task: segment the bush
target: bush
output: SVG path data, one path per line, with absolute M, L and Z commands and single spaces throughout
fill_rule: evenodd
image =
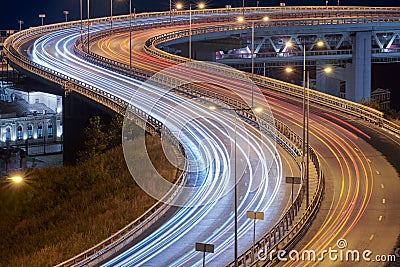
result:
M 0 203 L 2 203 L 0 211 L 0 234 L 2 238 L 0 245 L 0 266 L 50 266 L 61 262 L 91 247 L 114 233 L 132 221 L 154 204 L 155 200 L 143 192 L 134 182 L 125 164 L 121 146 L 89 159 L 83 164 L 75 166 L 46 168 L 42 169 L 31 169 L 27 171 L 26 183 L 18 187 L 12 186 L 7 182 L 3 181 L 0 188 Z M 173 181 L 177 174 L 176 169 L 170 165 L 165 163 L 165 158 L 157 158 L 156 166 L 163 166 L 159 171 L 168 174 L 168 179 Z M 160 137 L 146 136 L 149 151 L 160 151 Z M 139 138 L 133 142 L 144 142 Z

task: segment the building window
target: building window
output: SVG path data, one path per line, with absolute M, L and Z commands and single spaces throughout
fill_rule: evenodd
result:
M 18 126 L 17 131 L 17 140 L 22 140 L 23 136 L 22 130 L 22 126 L 20 126 L 22 125 Z
M 11 129 L 12 128 L 8 127 L 6 129 L 6 141 L 11 141 Z
M 48 123 L 48 136 L 49 138 L 53 137 L 53 127 L 51 123 Z
M 43 128 L 41 124 L 39 126 L 38 124 L 37 134 L 38 139 L 39 138 L 43 138 Z
M 32 125 L 28 125 L 27 129 L 28 135 L 28 139 L 32 139 L 33 137 L 33 129 Z

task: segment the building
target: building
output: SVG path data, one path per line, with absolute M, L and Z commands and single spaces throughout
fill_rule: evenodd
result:
M 391 93 L 389 89 L 383 89 L 379 88 L 371 92 L 371 99 L 374 99 L 379 105 L 381 110 L 385 111 L 389 111 L 390 109 L 390 97 Z

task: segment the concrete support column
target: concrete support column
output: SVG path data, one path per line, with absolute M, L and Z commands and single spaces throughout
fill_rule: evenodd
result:
M 353 41 L 353 48 L 352 55 L 353 53 L 352 64 L 352 79 L 349 80 L 349 85 L 348 90 L 346 93 L 346 98 L 353 101 L 358 101 L 363 98 L 368 99 L 370 98 L 371 88 L 371 47 L 371 32 L 369 31 L 367 32 L 356 32 Z

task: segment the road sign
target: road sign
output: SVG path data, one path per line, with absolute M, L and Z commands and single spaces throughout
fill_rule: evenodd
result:
M 213 253 L 214 253 L 214 246 L 213 244 L 197 243 L 195 245 L 196 251 L 206 252 Z
M 246 211 L 248 212 L 246 212 L 246 217 L 252 219 L 264 220 L 264 212 Z
M 301 178 L 299 177 L 286 177 L 286 183 L 295 184 L 301 184 Z

